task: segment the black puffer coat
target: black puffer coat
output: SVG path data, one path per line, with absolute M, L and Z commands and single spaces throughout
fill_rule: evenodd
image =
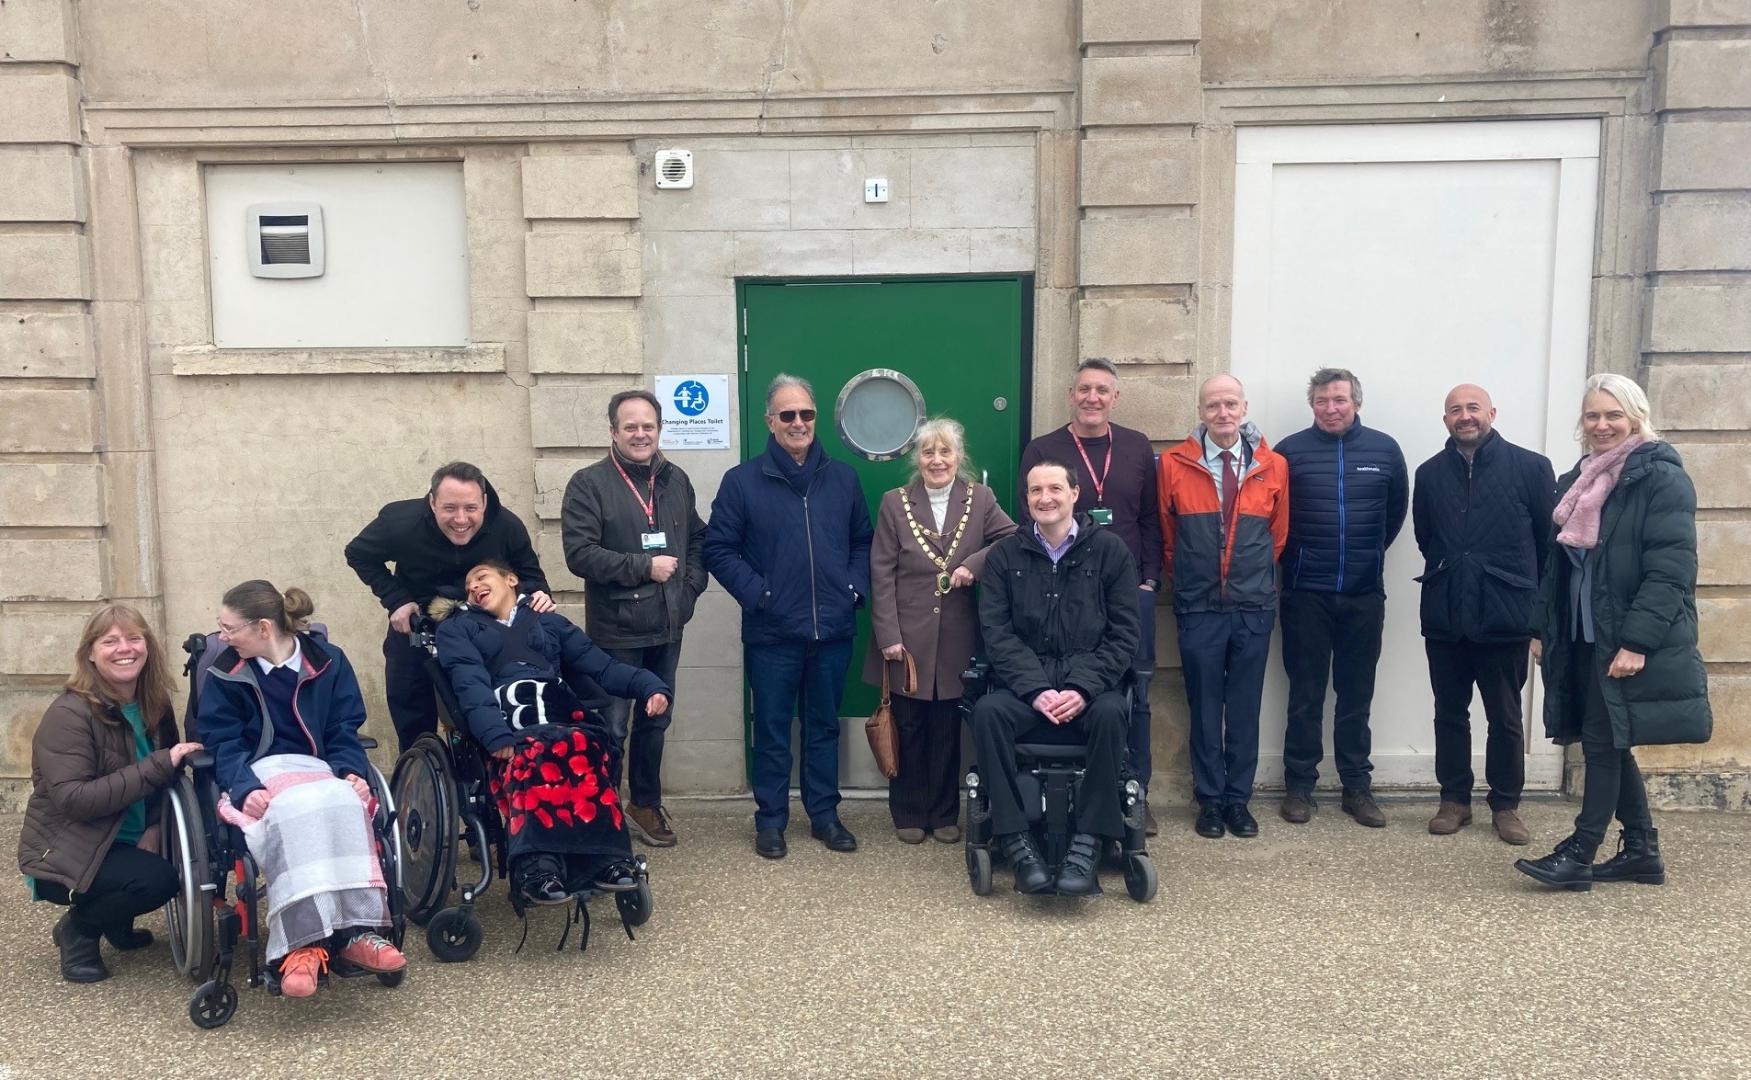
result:
M 1526 642 L 1531 636 L 1538 579 L 1551 538 L 1551 516 L 1555 503 L 1555 476 L 1549 460 L 1492 432 L 1467 461 L 1451 438 L 1444 449 L 1417 467 L 1412 499 L 1412 519 L 1416 541 L 1425 561 L 1420 608 L 1422 635 L 1433 640 L 1485 643 Z
M 484 485 L 485 508 L 483 524 L 467 545 L 456 545 L 440 530 L 426 497 L 387 503 L 378 514 L 344 549 L 347 563 L 372 590 L 386 611 L 392 612 L 410 601 L 424 607 L 446 587 L 460 589 L 469 570 L 487 559 L 498 559 L 508 564 L 519 577 L 519 592 L 551 592 L 523 521 L 502 504 L 490 483 Z
M 1075 688 L 1089 702 L 1101 693 L 1118 688 L 1131 667 L 1142 628 L 1136 596 L 1139 581 L 1137 565 L 1122 539 L 1079 515 L 1077 538 L 1056 565 L 1028 526 L 991 546 L 980 578 L 979 616 L 987 657 L 1000 684 L 1027 703 L 1047 689 Z
M 666 459 L 656 460 L 654 490 L 655 530 L 665 533 L 666 547 L 646 552 L 641 539 L 651 529 L 639 500 L 648 496 L 651 466 L 624 466 L 639 492 L 637 496 L 618 470 L 611 450 L 609 456 L 576 472 L 569 481 L 562 505 L 562 534 L 566 566 L 586 583 L 585 633 L 602 648 L 640 648 L 679 641 L 709 580 L 700 548 L 707 528 L 697 513 L 695 493 L 687 473 Z M 651 579 L 652 556 L 661 554 L 676 557 L 681 568 L 664 583 Z
M 1706 672 L 1698 647 L 1696 592 L 1697 559 L 1694 488 L 1675 449 L 1656 441 L 1636 448 L 1628 457 L 1617 484 L 1603 506 L 1592 593 L 1599 675 L 1616 746 L 1706 742 L 1713 731 Z M 1567 673 L 1573 646 L 1569 591 L 1571 564 L 1566 549 L 1552 542 L 1547 558 L 1538 615 L 1538 635 L 1543 643 L 1544 715 L 1547 736 L 1562 744 L 1580 739 L 1581 703 L 1572 700 Z M 1604 677 L 1605 666 L 1620 647 L 1645 655 L 1643 671 L 1623 679 Z M 1580 473 L 1579 463 L 1557 482 L 1558 497 L 1567 492 Z

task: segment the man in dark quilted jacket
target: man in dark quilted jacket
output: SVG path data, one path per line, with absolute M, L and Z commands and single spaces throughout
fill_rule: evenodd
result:
M 1386 819 L 1371 794 L 1371 707 L 1385 615 L 1384 565 L 1386 552 L 1401 530 L 1408 508 L 1409 476 L 1402 452 L 1393 437 L 1363 425 L 1358 414 L 1364 398 L 1359 378 L 1346 368 L 1323 368 L 1312 374 L 1307 395 L 1315 423 L 1283 439 L 1275 448 L 1289 468 L 1289 534 L 1281 559 L 1283 578 L 1280 611 L 1283 659 L 1289 682 L 1284 752 L 1286 793 L 1280 816 L 1293 823 L 1307 822 L 1315 810 L 1312 793 L 1321 759 L 1324 703 L 1328 684 L 1335 693 L 1333 729 L 1334 763 L 1343 788 L 1342 809 L 1363 826 L 1383 827 Z
M 1435 772 L 1442 791 L 1439 809 L 1428 825 L 1431 833 L 1450 836 L 1471 821 L 1472 770 L 1470 714 L 1474 686 L 1481 697 L 1488 728 L 1484 770 L 1494 830 L 1504 842 L 1525 845 L 1531 836 L 1516 812 L 1524 783 L 1523 692 L 1528 673 L 1529 650 L 1540 570 L 1551 538 L 1556 476 L 1546 457 L 1508 442 L 1493 426 L 1497 411 L 1484 388 L 1462 383 L 1445 398 L 1443 420 L 1450 436 L 1444 448 L 1416 469 L 1412 508 L 1413 530 L 1424 561 L 1420 613 L 1435 703 Z

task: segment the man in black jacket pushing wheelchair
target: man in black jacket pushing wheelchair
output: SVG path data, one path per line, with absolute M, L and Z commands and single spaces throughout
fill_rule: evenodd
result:
M 1026 474 L 1026 498 L 1034 525 L 993 545 L 981 578 L 978 614 L 994 685 L 973 707 L 972 724 L 979 770 L 988 789 L 992 834 L 1014 870 L 1017 891 L 1085 895 L 1098 892 L 1097 870 L 1102 840 L 1126 837 L 1120 787 L 1130 709 L 1123 692 L 1140 636 L 1137 565 L 1122 540 L 1074 512 L 1078 489 L 1074 471 L 1059 461 L 1041 461 Z M 1084 776 L 1075 801 L 1073 837 L 1054 878 L 1033 840 L 1017 777 L 1017 742 L 1086 742 Z

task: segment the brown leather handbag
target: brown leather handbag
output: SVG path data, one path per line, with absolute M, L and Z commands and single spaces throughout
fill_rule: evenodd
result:
M 883 776 L 891 780 L 898 775 L 898 739 L 891 707 L 891 694 L 889 678 L 889 661 L 884 660 L 882 666 L 882 697 L 877 710 L 866 720 L 865 730 L 873 757 Z M 902 688 L 902 694 L 911 695 L 917 692 L 917 675 L 914 660 L 909 652 L 903 652 L 907 680 Z

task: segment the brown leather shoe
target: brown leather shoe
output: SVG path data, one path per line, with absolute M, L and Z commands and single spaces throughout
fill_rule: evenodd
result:
M 921 844 L 926 838 L 926 830 L 919 828 L 909 827 L 896 828 L 896 837 L 900 842 L 911 845 Z
M 1530 831 L 1514 809 L 1510 809 L 1492 811 L 1492 822 L 1494 830 L 1502 841 L 1511 845 L 1520 846 L 1528 844 L 1531 838 Z
M 953 844 L 961 842 L 963 835 L 961 828 L 957 825 L 947 825 L 932 830 L 932 838 L 939 842 L 946 844 Z
M 1428 824 L 1428 831 L 1435 835 L 1451 835 L 1472 822 L 1472 813 L 1469 805 L 1445 800 L 1440 803 L 1438 811 Z
M 660 805 L 653 807 L 627 805 L 627 819 L 633 836 L 649 847 L 671 847 L 676 845 L 678 839 L 670 826 L 666 809 Z

